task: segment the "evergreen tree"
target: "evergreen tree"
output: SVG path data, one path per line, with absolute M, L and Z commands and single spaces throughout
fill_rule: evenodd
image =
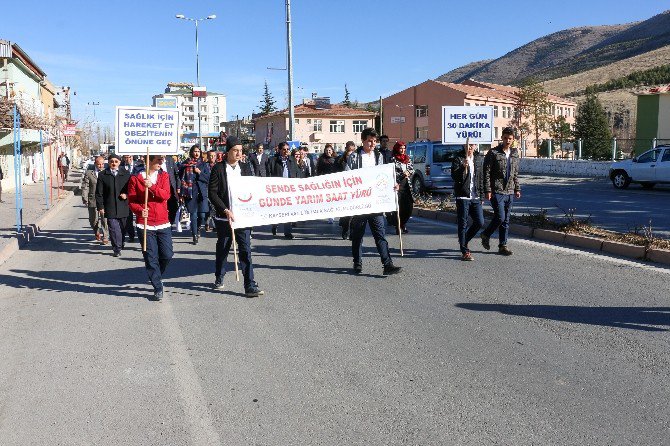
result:
M 601 103 L 594 93 L 590 93 L 586 97 L 584 101 L 580 103 L 578 107 L 575 125 L 575 137 L 582 140 L 582 149 L 585 157 L 597 160 L 606 160 L 611 158 L 611 140 L 612 136 L 608 125 L 607 116 Z
M 563 143 L 572 137 L 573 133 L 569 123 L 567 123 L 565 116 L 558 116 L 550 121 L 549 128 L 550 135 L 553 141 L 553 145 L 556 149 L 561 151 L 561 155 L 563 156 Z
M 260 112 L 263 116 L 271 113 L 277 110 L 275 105 L 275 101 L 269 90 L 268 86 L 267 81 L 265 81 L 263 99 L 260 101 L 261 105 Z
M 345 85 L 345 90 L 344 99 L 342 103 L 345 107 L 351 107 L 350 94 L 346 83 Z
M 538 146 L 541 132 L 547 129 L 550 118 L 551 120 L 550 111 L 551 104 L 545 91 L 543 86 L 536 80 L 531 78 L 519 89 L 515 106 L 515 110 L 516 114 L 515 119 L 518 123 L 520 129 L 522 126 L 522 117 L 528 118 L 528 126 L 523 126 L 531 130 L 535 135 L 535 145 L 539 150 Z

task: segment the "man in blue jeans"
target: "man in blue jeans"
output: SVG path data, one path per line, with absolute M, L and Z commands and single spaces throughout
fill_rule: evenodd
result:
M 385 237 L 385 221 L 384 216 L 380 213 L 352 216 L 350 226 L 352 244 L 353 266 L 354 272 L 359 275 L 362 271 L 362 242 L 366 226 L 369 225 L 372 234 L 383 266 L 383 275 L 389 275 L 398 274 L 402 268 L 394 265 L 389 252 L 388 243 Z M 377 141 L 377 132 L 372 128 L 365 128 L 362 133 L 362 146 L 350 154 L 348 158 L 346 170 L 350 170 L 373 167 L 384 163 L 383 154 L 375 148 Z
M 461 153 L 454 158 L 451 169 L 451 175 L 454 181 L 454 194 L 456 198 L 456 202 L 459 243 L 463 261 L 472 261 L 473 258 L 467 244 L 478 232 L 484 224 L 483 211 L 481 201 L 484 191 L 483 167 L 484 157 L 477 152 L 478 144 L 468 144 Z M 472 223 L 468 229 L 468 215 L 472 219 Z
M 488 152 L 484 161 L 484 188 L 486 197 L 491 203 L 494 213 L 494 217 L 489 225 L 483 232 L 481 236 L 483 248 L 490 250 L 490 237 L 498 228 L 499 232 L 499 240 L 498 251 L 500 255 L 511 256 L 513 252 L 507 248 L 507 241 L 510 219 L 514 198 L 521 198 L 520 184 L 518 179 L 519 161 L 520 160 L 518 150 L 513 146 L 514 138 L 513 128 L 507 127 L 502 130 L 502 143 Z

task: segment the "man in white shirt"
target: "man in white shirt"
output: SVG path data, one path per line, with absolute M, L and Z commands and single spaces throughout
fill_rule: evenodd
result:
M 366 226 L 369 225 L 377 247 L 383 266 L 383 275 L 390 275 L 399 273 L 402 268 L 394 265 L 389 250 L 387 241 L 385 237 L 385 223 L 383 215 L 379 214 L 354 215 L 351 219 L 350 228 L 352 244 L 353 266 L 354 272 L 359 275 L 362 271 L 362 242 Z M 365 128 L 362 133 L 362 146 L 348 156 L 346 171 L 350 170 L 366 168 L 384 164 L 383 154 L 375 149 L 378 133 L 372 128 Z

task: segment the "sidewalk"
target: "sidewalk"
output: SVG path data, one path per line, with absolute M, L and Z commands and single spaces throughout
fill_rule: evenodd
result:
M 59 191 L 55 186 L 52 191 L 53 203 L 49 197 L 49 207 L 47 211 L 43 182 L 23 186 L 23 226 L 21 234 L 16 233 L 16 197 L 15 190 L 3 191 L 2 198 L 5 203 L 0 203 L 0 264 L 2 264 L 32 238 L 39 230 L 39 226 L 45 224 L 74 195 L 73 191 L 79 187 L 82 175 L 81 170 L 71 170 L 64 188 L 60 193 L 59 200 Z M 49 193 L 48 184 L 46 193 Z

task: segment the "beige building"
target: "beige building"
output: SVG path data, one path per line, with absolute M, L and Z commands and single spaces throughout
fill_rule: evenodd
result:
M 429 80 L 383 99 L 383 133 L 387 134 L 392 141 L 397 140 L 411 141 L 424 139 L 442 140 L 442 106 L 492 106 L 494 111 L 494 139 L 499 139 L 504 127 L 519 125 L 515 116 L 515 105 L 517 88 L 472 80 L 468 80 L 458 84 Z M 550 113 L 554 116 L 564 116 L 567 122 L 573 127 L 575 120 L 576 103 L 553 95 L 547 95 L 552 104 Z M 528 156 L 536 156 L 537 152 L 534 135 L 524 135 Z M 550 137 L 546 131 L 540 135 L 540 140 Z
M 343 150 L 347 141 L 360 142 L 360 134 L 364 128 L 374 126 L 375 112 L 345 107 L 340 105 L 307 100 L 303 103 L 294 107 L 294 140 L 300 141 L 302 145 L 307 145 L 312 153 L 321 153 L 324 146 L 328 143 L 332 144 L 336 151 Z M 268 147 L 274 147 L 280 142 L 287 140 L 289 117 L 287 109 L 259 117 L 255 119 L 255 138 L 257 143 L 263 142 Z

